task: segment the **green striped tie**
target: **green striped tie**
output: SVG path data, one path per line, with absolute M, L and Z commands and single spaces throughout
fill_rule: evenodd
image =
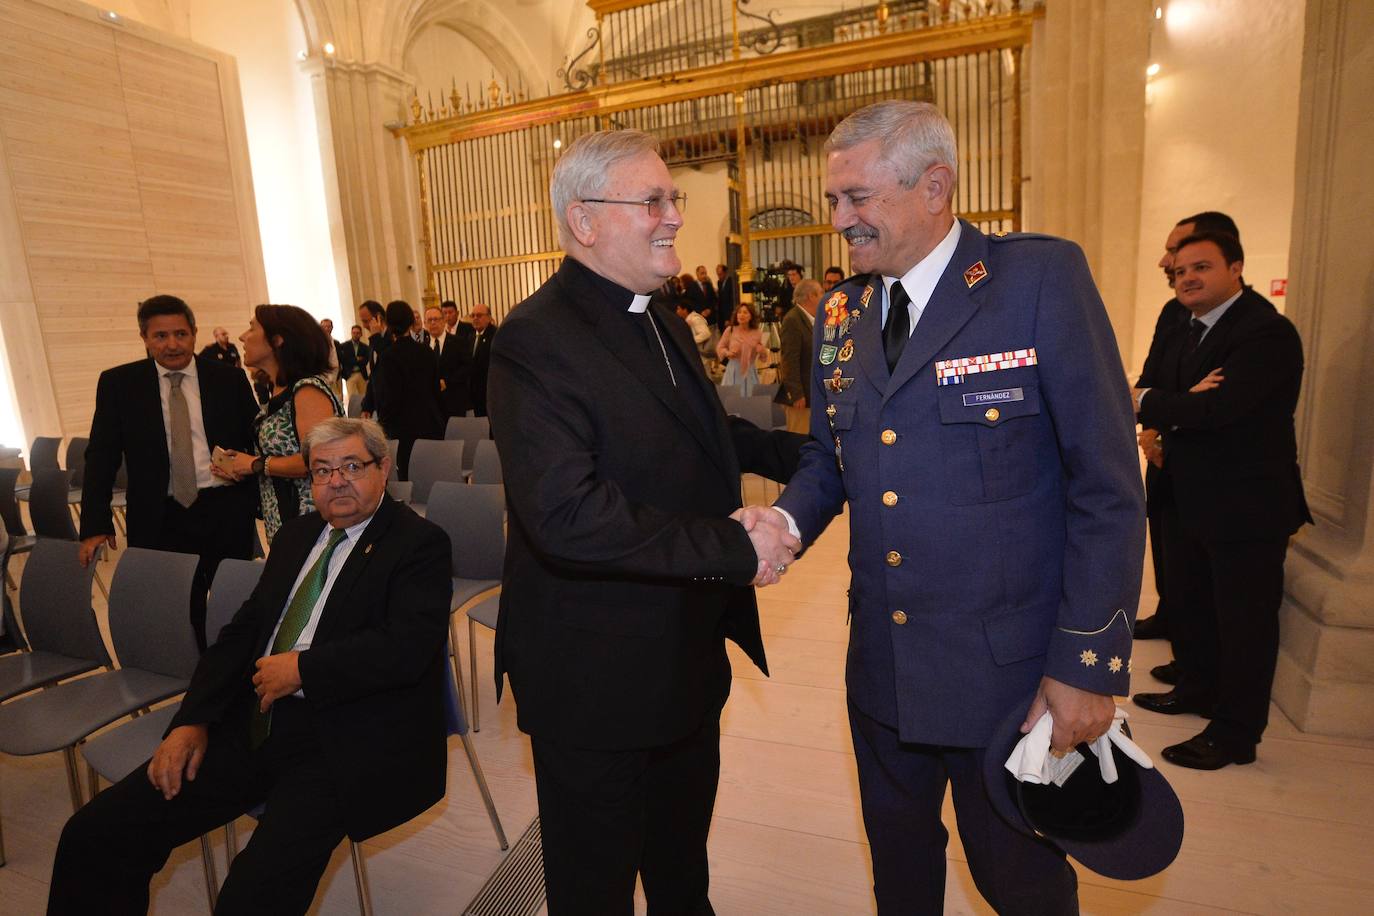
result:
M 345 537 L 345 530 L 332 528 L 323 552 L 308 572 L 292 597 L 284 614 L 271 648 L 271 654 L 279 654 L 288 651 L 295 645 L 324 589 L 328 577 L 330 561 L 335 550 Z M 250 744 L 253 749 L 260 747 L 270 733 L 271 710 L 264 714 L 256 704 L 250 724 Z

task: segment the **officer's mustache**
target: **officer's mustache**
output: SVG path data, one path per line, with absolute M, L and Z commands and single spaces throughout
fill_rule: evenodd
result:
M 842 235 L 848 242 L 852 243 L 860 239 L 870 239 L 878 237 L 876 231 L 867 227 L 854 226 L 842 231 Z

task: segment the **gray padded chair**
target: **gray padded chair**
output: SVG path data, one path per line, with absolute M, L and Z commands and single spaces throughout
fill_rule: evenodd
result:
M 76 541 L 78 535 L 69 509 L 68 496 L 70 475 L 68 471 L 56 469 L 35 471 L 29 497 L 29 510 L 35 533 L 37 537 Z
M 459 644 L 454 617 L 466 608 L 468 618 L 472 699 L 471 706 L 473 731 L 479 731 L 478 682 L 474 635 L 476 622 L 495 629 L 495 618 L 488 612 L 474 618 L 472 604 L 500 588 L 505 548 L 504 519 L 505 503 L 503 486 L 481 484 L 463 485 L 450 482 L 435 483 L 431 494 L 427 518 L 444 529 L 451 539 L 453 582 L 450 625 L 451 645 L 456 648 Z M 462 686 L 457 686 L 461 698 Z
M 100 778 L 111 783 L 120 781 L 148 761 L 156 749 L 180 706 L 179 700 L 88 739 L 80 749 L 87 764 L 91 798 L 98 792 Z M 227 558 L 219 564 L 207 601 L 206 630 L 213 642 L 256 586 L 264 566 L 262 562 Z M 217 898 L 218 882 L 209 836 L 205 833 L 200 840 L 207 892 L 212 911 Z M 231 822 L 226 827 L 226 836 L 232 850 L 234 841 Z
M 37 538 L 29 533 L 24 523 L 15 495 L 16 481 L 23 467 L 0 467 L 0 521 L 9 536 L 8 544 L 5 551 L 5 558 L 32 550 Z M 4 582 L 11 588 L 15 587 L 7 567 L 4 574 Z
M 494 441 L 489 439 L 479 441 L 474 456 L 470 483 L 478 485 L 488 485 L 503 484 L 503 477 L 498 450 Z
M 35 438 L 29 452 L 28 467 L 31 475 L 42 470 L 59 470 L 59 449 L 61 441 L 60 437 L 40 437 Z M 28 499 L 29 486 L 16 487 L 16 498 L 22 501 Z
M 69 484 L 68 501 L 69 505 L 79 506 L 81 499 L 85 465 L 85 457 L 89 439 L 85 437 L 73 437 L 69 442 L 65 453 L 64 466 L 69 473 Z
M 28 651 L 0 658 L 0 702 L 35 689 L 111 664 L 92 606 L 91 589 L 94 566 L 82 568 L 78 560 L 79 545 L 75 542 L 44 539 L 35 546 L 26 564 L 21 584 L 20 601 L 28 644 Z M 6 631 L 13 624 L 17 631 L 18 621 L 6 614 Z
M 347 401 L 346 410 L 346 416 L 350 418 L 359 418 L 361 415 L 364 396 L 356 394 L 350 394 Z
M 462 466 L 463 442 L 453 440 L 438 440 L 416 439 L 411 454 L 409 468 L 409 479 L 412 484 L 411 505 L 418 512 L 426 514 L 425 506 L 428 501 L 431 489 L 436 482 L 445 481 L 461 483 L 465 480 Z
M 28 756 L 62 750 L 66 761 L 73 810 L 82 804 L 82 793 L 76 758 L 76 745 L 100 728 L 184 691 L 199 657 L 189 619 L 189 604 L 197 556 L 128 547 L 121 558 L 110 589 L 108 617 L 110 631 L 120 668 L 63 683 L 0 706 L 0 753 Z
M 471 470 L 478 443 L 483 440 L 491 438 L 489 420 L 485 417 L 464 417 L 449 417 L 445 433 L 445 440 L 460 440 L 464 442 L 463 463 L 464 470 Z
M 771 400 L 777 393 L 780 386 L 777 382 L 767 384 L 758 384 L 753 387 L 752 392 L 752 396 L 757 397 L 766 397 Z

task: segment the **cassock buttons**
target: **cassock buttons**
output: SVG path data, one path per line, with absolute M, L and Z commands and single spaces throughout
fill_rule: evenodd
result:
M 897 440 L 897 435 L 893 429 L 884 429 L 881 434 L 881 440 L 883 444 L 889 446 L 894 445 Z
M 988 408 L 984 415 L 986 420 L 990 423 L 995 423 L 1000 417 L 1000 412 L 997 408 L 993 407 L 992 408 Z
M 898 495 L 893 491 L 888 490 L 882 494 L 882 502 L 887 507 L 893 507 L 897 505 L 898 501 Z
M 901 610 L 897 610 L 892 613 L 891 618 L 894 624 L 898 625 L 902 625 L 906 624 L 908 618 L 905 612 Z
M 902 556 L 898 551 L 894 550 L 888 552 L 886 555 L 886 563 L 892 567 L 898 567 L 902 562 Z

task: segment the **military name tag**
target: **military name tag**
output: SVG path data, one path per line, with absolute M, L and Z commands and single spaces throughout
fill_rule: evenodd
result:
M 962 396 L 963 406 L 977 406 L 988 404 L 1024 401 L 1023 388 L 1014 388 L 970 393 Z
M 837 354 L 837 346 L 826 344 L 821 347 L 819 360 L 822 365 L 830 365 L 835 361 Z

